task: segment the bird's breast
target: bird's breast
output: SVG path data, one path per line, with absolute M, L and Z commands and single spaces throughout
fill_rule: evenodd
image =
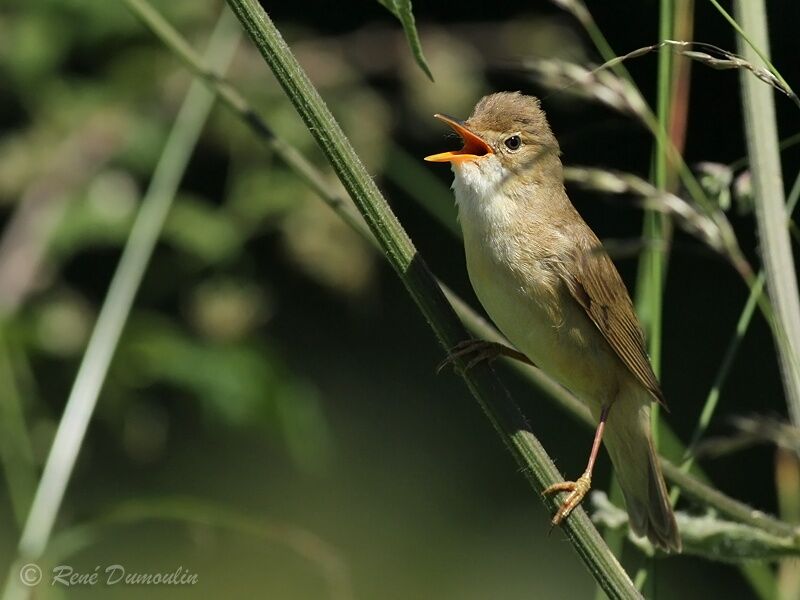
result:
M 605 381 L 614 370 L 614 360 L 596 328 L 571 296 L 560 278 L 547 264 L 552 258 L 530 232 L 515 226 L 497 225 L 503 220 L 487 221 L 461 212 L 460 216 L 464 235 L 468 274 L 477 297 L 493 321 L 510 342 L 547 373 L 591 405 L 615 382 Z
M 477 235 L 464 223 L 465 250 L 469 277 L 480 302 L 504 334 L 526 354 L 529 344 L 522 339 L 521 331 L 538 331 L 544 345 L 553 340 L 544 339 L 557 335 L 565 320 L 562 285 L 555 274 L 546 266 L 546 262 L 535 257 L 529 248 L 522 248 L 512 234 Z

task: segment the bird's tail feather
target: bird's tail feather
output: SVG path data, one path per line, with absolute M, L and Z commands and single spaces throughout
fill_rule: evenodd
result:
M 654 448 L 650 431 L 650 403 L 637 403 L 633 406 L 627 405 L 629 398 L 622 398 L 613 405 L 609 415 L 604 441 L 610 456 L 625 499 L 631 529 L 638 535 L 647 537 L 653 545 L 669 552 L 681 552 L 681 541 L 657 454 Z

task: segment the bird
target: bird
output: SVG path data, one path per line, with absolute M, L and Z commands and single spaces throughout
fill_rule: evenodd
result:
M 597 426 L 586 470 L 578 479 L 550 485 L 543 494 L 568 494 L 551 520 L 557 526 L 579 505 L 590 488 L 593 469 L 602 440 L 610 457 L 625 500 L 631 530 L 665 552 L 681 552 L 681 540 L 652 437 L 650 415 L 652 402 L 666 403 L 646 350 L 643 333 L 625 284 L 599 239 L 573 206 L 565 190 L 560 148 L 538 98 L 517 92 L 499 92 L 481 98 L 465 122 L 439 113 L 435 117 L 450 126 L 462 138 L 463 148 L 424 157 L 426 161 L 450 163 L 454 176 L 452 186 L 463 236 L 468 276 L 481 305 L 511 345 L 471 339 L 452 349 L 450 357 L 472 355 L 467 366 L 503 355 L 535 365 L 573 393 L 589 410 Z

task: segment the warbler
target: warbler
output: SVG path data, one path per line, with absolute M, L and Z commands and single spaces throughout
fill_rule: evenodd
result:
M 465 122 L 437 113 L 463 140 L 462 149 L 428 156 L 426 161 L 450 163 L 454 174 L 453 188 L 463 237 L 469 277 L 480 303 L 515 349 L 489 342 L 472 342 L 455 349 L 458 354 L 475 353 L 475 361 L 503 354 L 535 364 L 579 398 L 589 409 L 598 424 L 587 467 L 579 479 L 551 485 L 544 493 L 568 493 L 551 522 L 559 525 L 582 500 L 590 488 L 592 473 L 602 439 L 610 456 L 625 500 L 631 529 L 667 552 L 680 552 L 681 540 L 651 436 L 650 411 L 652 402 L 665 402 L 647 354 L 642 331 L 625 284 L 601 243 L 571 203 L 565 191 L 560 149 L 538 99 L 518 92 L 502 92 L 483 97 Z

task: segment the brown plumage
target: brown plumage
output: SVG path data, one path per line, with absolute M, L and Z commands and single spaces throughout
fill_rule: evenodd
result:
M 559 523 L 582 499 L 590 486 L 593 463 L 601 437 L 609 453 L 624 493 L 633 531 L 648 537 L 653 544 L 668 551 L 680 551 L 681 544 L 658 461 L 652 445 L 649 417 L 651 400 L 663 402 L 663 396 L 646 352 L 642 332 L 626 287 L 602 245 L 571 204 L 564 189 L 559 147 L 537 99 L 517 93 L 496 93 L 480 100 L 471 116 L 463 123 L 442 116 L 465 140 L 464 149 L 427 157 L 430 161 L 451 162 L 455 173 L 454 190 L 464 237 L 468 271 L 477 296 L 495 323 L 516 348 L 581 399 L 600 423 L 587 469 L 578 480 L 552 486 L 547 492 L 570 492 L 553 521 Z
M 665 404 L 664 398 L 646 352 L 643 335 L 629 295 L 617 270 L 595 235 L 585 224 L 581 223 L 581 236 L 575 236 L 578 241 L 569 261 L 553 261 L 552 266 L 566 284 L 571 295 L 581 306 L 628 369 L 658 402 Z

